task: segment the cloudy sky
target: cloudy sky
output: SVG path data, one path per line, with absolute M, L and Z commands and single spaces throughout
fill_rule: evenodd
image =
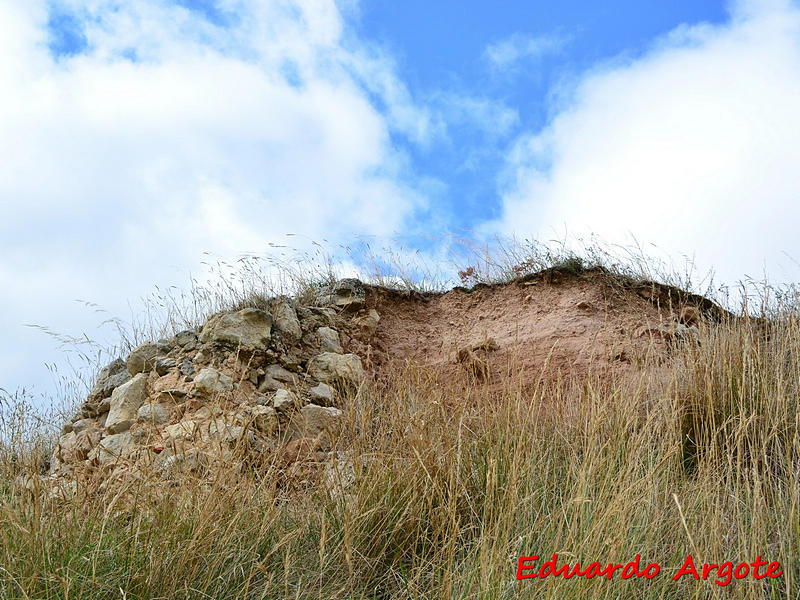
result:
M 37 323 L 74 336 L 98 337 L 98 315 L 76 300 L 90 301 L 125 319 L 129 301 L 202 272 L 205 253 L 231 259 L 292 239 L 346 243 L 356 235 L 415 240 L 425 252 L 436 253 L 443 233 L 470 231 L 479 236 L 506 234 L 537 238 L 594 233 L 609 242 L 653 243 L 668 257 L 692 256 L 700 271 L 714 267 L 718 281 L 730 283 L 767 272 L 776 281 L 798 280 L 800 199 L 800 6 L 787 0 L 706 1 L 566 0 L 557 3 L 394 0 L 0 0 L 0 375 L 0 388 L 50 389 L 52 377 L 46 365 L 61 360 L 52 340 L 24 324 Z

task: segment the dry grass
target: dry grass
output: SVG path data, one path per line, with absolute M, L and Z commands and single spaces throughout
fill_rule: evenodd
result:
M 245 473 L 217 472 L 211 482 L 186 481 L 174 487 L 145 477 L 110 486 L 88 479 L 60 499 L 23 485 L 35 475 L 44 450 L 35 444 L 16 454 L 6 444 L 0 457 L 0 596 L 11 598 L 439 598 L 796 598 L 800 589 L 800 450 L 798 396 L 800 389 L 800 326 L 795 303 L 784 297 L 766 313 L 773 325 L 745 317 L 700 330 L 701 345 L 685 345 L 674 361 L 613 382 L 596 377 L 527 389 L 511 375 L 501 396 L 489 398 L 481 385 L 446 390 L 432 385 L 432 374 L 412 367 L 397 372 L 388 388 L 364 387 L 344 402 L 347 425 L 336 446 L 355 457 L 356 482 L 346 493 L 332 493 L 310 473 L 307 482 L 289 485 L 275 463 Z M 557 579 L 515 581 L 518 555 L 550 555 L 554 552 L 569 562 L 626 562 L 639 553 L 643 562 L 658 562 L 663 573 L 653 580 Z M 785 574 L 777 579 L 734 581 L 728 586 L 670 578 L 689 552 L 700 562 L 779 560 Z

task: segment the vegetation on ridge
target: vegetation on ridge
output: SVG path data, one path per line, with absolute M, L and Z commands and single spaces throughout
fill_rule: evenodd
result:
M 512 373 L 498 398 L 478 384 L 447 389 L 433 384 L 430 371 L 410 365 L 394 374 L 388 388 L 363 387 L 342 399 L 347 434 L 336 445 L 353 458 L 358 476 L 346 493 L 334 493 L 312 474 L 287 480 L 277 462 L 249 476 L 220 468 L 209 484 L 187 480 L 173 486 L 141 477 L 113 486 L 94 478 L 78 481 L 73 496 L 43 493 L 35 476 L 47 449 L 24 437 L 31 425 L 7 403 L 0 412 L 4 443 L 0 448 L 0 596 L 27 598 L 620 598 L 794 598 L 800 584 L 800 449 L 798 395 L 800 388 L 800 322 L 795 298 L 764 299 L 762 314 L 699 325 L 699 344 L 683 344 L 673 360 L 610 381 L 592 374 L 580 380 L 543 383 L 525 395 Z M 653 580 L 557 579 L 516 581 L 517 556 L 556 553 L 572 562 L 626 562 L 636 555 L 661 565 L 664 575 Z M 778 579 L 740 580 L 722 588 L 710 581 L 670 580 L 688 553 L 700 562 L 753 561 L 757 555 L 780 562 L 784 575 Z M 563 265 L 574 270 L 594 263 L 588 260 Z

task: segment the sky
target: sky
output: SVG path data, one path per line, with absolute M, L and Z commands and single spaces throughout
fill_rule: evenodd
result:
M 53 365 L 63 360 L 63 350 L 31 323 L 68 335 L 114 342 L 112 330 L 100 324 L 106 315 L 128 318 L 136 299 L 202 275 L 210 256 L 226 260 L 263 252 L 272 244 L 348 244 L 361 235 L 376 241 L 401 238 L 430 256 L 442 256 L 448 234 L 466 232 L 478 239 L 512 235 L 534 239 L 596 235 L 608 243 L 639 243 L 679 262 L 689 257 L 701 272 L 712 268 L 718 281 L 729 284 L 766 275 L 780 284 L 798 281 L 800 196 L 800 6 L 787 0 L 688 1 L 439 2 L 367 0 L 0 0 L 0 290 L 0 389 L 53 390 Z

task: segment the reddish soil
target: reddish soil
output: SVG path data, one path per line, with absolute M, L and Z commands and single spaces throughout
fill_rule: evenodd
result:
M 441 294 L 404 293 L 378 288 L 368 288 L 367 307 L 376 309 L 380 315 L 379 327 L 371 338 L 351 330 L 350 350 L 368 358 L 367 365 L 380 380 L 406 361 L 424 367 L 432 367 L 443 381 L 455 381 L 465 377 L 472 381 L 481 380 L 495 388 L 503 384 L 504 374 L 520 374 L 525 384 L 534 384 L 541 378 L 568 377 L 596 371 L 602 377 L 629 371 L 644 360 L 648 353 L 665 356 L 669 346 L 661 337 L 642 334 L 643 330 L 675 319 L 680 307 L 669 310 L 660 305 L 658 295 L 645 288 L 635 291 L 612 285 L 604 273 L 590 273 L 580 276 L 540 277 L 531 281 L 491 286 L 480 286 L 471 291 L 457 289 Z

